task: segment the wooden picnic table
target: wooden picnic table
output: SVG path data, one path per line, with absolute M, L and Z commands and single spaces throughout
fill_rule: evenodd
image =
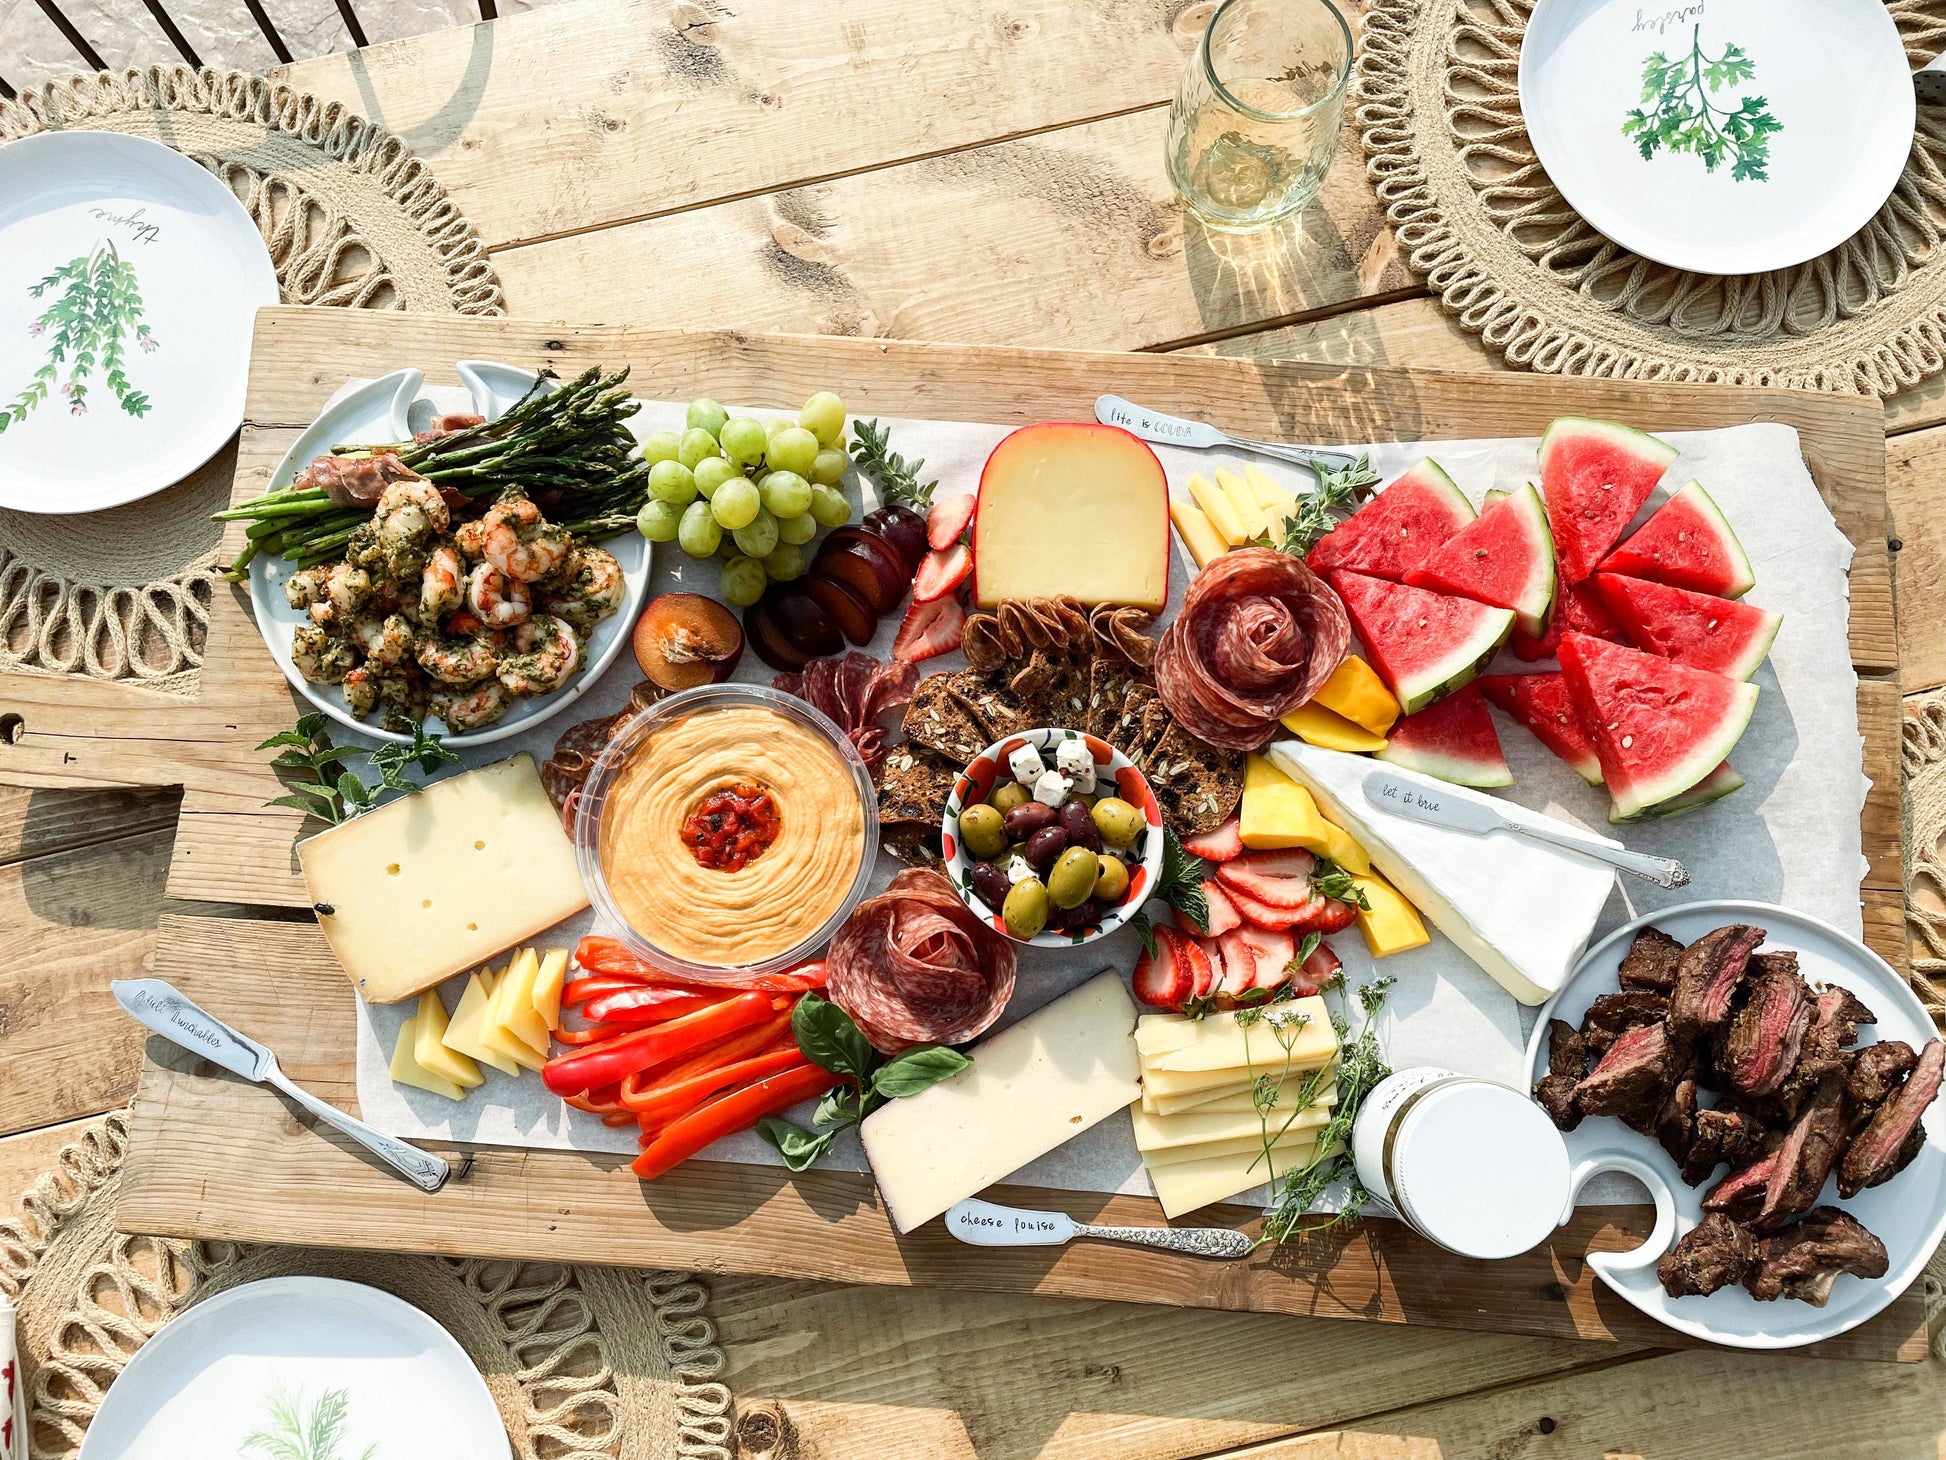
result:
M 414 144 L 489 245 L 513 314 L 530 317 L 1117 349 L 1198 350 L 1267 358 L 1492 371 L 1498 360 L 1451 322 L 1406 268 L 1364 171 L 1353 118 L 1323 198 L 1294 231 L 1226 240 L 1185 225 L 1162 171 L 1164 111 L 1211 0 L 751 0 L 584 0 L 283 68 L 280 77 L 386 124 Z M 808 1456 L 1384 1457 L 1480 1455 L 1936 1456 L 1946 1444 L 1946 1368 L 1642 1348 L 1189 1309 L 719 1276 L 710 1286 L 748 1453 Z M 107 996 L 109 980 L 141 972 L 153 949 L 177 799 L 171 792 L 0 792 L 0 1188 L 14 1190 L 49 1161 L 78 1119 L 125 1102 L 134 1087 L 142 1041 Z M 1926 490 L 1946 447 L 1946 380 L 1886 403 L 1903 681 L 1867 681 L 1860 702 L 1882 708 L 1946 682 L 1946 506 Z M 1897 868 L 1875 868 L 1863 892 L 1870 939 L 1893 952 L 1905 938 Z

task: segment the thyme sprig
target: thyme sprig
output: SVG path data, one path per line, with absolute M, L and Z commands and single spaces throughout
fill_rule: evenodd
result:
M 1372 494 L 1381 479 L 1366 453 L 1347 466 L 1333 471 L 1322 458 L 1315 458 L 1309 463 L 1318 480 L 1315 490 L 1298 496 L 1295 509 L 1284 519 L 1282 540 L 1266 544 L 1300 557 Z
M 265 805 L 293 808 L 336 826 L 375 806 L 382 791 L 414 794 L 422 787 L 403 775 L 409 765 L 428 775 L 442 763 L 457 764 L 460 758 L 420 724 L 415 724 L 411 744 L 389 743 L 376 751 L 335 745 L 326 731 L 327 717 L 314 711 L 299 718 L 293 729 L 279 732 L 260 743 L 257 750 L 280 749 L 272 763 L 292 793 L 269 800 Z M 380 778 L 374 786 L 344 764 L 354 756 L 364 756 Z
M 907 507 L 923 515 L 930 509 L 937 480 L 920 481 L 919 475 L 925 465 L 922 457 L 908 460 L 890 448 L 888 430 L 876 419 L 854 421 L 851 453 L 856 464 L 873 479 L 888 500 Z

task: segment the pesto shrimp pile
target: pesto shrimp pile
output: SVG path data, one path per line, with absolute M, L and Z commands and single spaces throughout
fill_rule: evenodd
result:
M 293 662 L 309 682 L 340 684 L 351 713 L 363 719 L 379 713 L 386 729 L 405 729 L 433 715 L 456 735 L 495 723 L 520 698 L 545 695 L 561 687 L 584 663 L 588 634 L 621 606 L 625 586 L 620 566 L 610 553 L 545 520 L 539 508 L 516 489 L 506 490 L 479 516 L 460 521 L 439 487 L 410 474 L 384 487 L 372 519 L 353 532 L 342 561 L 305 568 L 286 580 L 286 599 L 308 617 L 293 633 Z

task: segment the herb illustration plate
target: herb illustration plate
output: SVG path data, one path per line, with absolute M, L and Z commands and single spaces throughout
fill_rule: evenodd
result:
M 1798 1347 L 1847 1332 L 1874 1317 L 1915 1282 L 1946 1231 L 1946 1119 L 1936 1107 L 1924 1116 L 1925 1144 L 1910 1165 L 1891 1180 L 1840 1202 L 1832 1181 L 1819 1193 L 1819 1204 L 1835 1205 L 1864 1224 L 1887 1248 L 1889 1271 L 1875 1280 L 1841 1275 L 1823 1307 L 1787 1297 L 1760 1303 L 1741 1287 L 1731 1286 L 1707 1296 L 1670 1297 L 1661 1286 L 1653 1261 L 1634 1266 L 1589 1259 L 1598 1277 L 1633 1307 L 1673 1328 L 1720 1345 L 1768 1350 Z M 1899 975 L 1867 947 L 1819 920 L 1772 904 L 1713 899 L 1649 913 L 1617 929 L 1586 953 L 1567 983 L 1539 1013 L 1528 1047 L 1529 1087 L 1548 1071 L 1548 1021 L 1556 1017 L 1578 1026 L 1594 998 L 1619 990 L 1618 969 L 1638 930 L 1652 926 L 1685 944 L 1727 924 L 1746 923 L 1766 930 L 1763 950 L 1796 950 L 1802 975 L 1814 988 L 1840 986 L 1858 996 L 1877 1016 L 1876 1024 L 1859 1026 L 1857 1045 L 1900 1039 L 1917 1051 L 1937 1033 L 1924 1007 Z M 1704 1192 L 1729 1173 L 1721 1165 L 1701 1188 L 1683 1183 L 1676 1162 L 1656 1139 L 1631 1131 L 1610 1117 L 1589 1117 L 1564 1137 L 1574 1160 L 1597 1148 L 1620 1146 L 1660 1173 L 1674 1199 L 1679 1237 L 1700 1222 Z
M 76 130 L 42 133 L 0 147 L 0 507 L 47 514 L 82 513 L 125 504 L 174 485 L 208 460 L 235 433 L 242 419 L 255 313 L 279 301 L 278 281 L 255 222 L 225 184 L 186 156 L 151 140 L 109 132 Z
M 1862 228 L 1892 194 L 1912 145 L 1917 105 L 1902 41 L 1882 0 L 1604 0 L 1538 0 L 1524 35 L 1517 80 L 1524 117 L 1538 156 L 1557 189 L 1589 223 L 1620 245 L 1668 266 L 1709 274 L 1748 274 L 1789 267 L 1828 252 Z
M 200 1303 L 165 1326 L 134 1355 L 107 1393 L 80 1446 L 80 1460 L 198 1460 L 218 1456 L 263 1460 L 302 1455 L 314 1460 L 485 1460 L 510 1453 L 505 1428 L 483 1379 L 461 1346 L 432 1317 L 389 1293 L 354 1282 L 295 1275 L 248 1283 Z

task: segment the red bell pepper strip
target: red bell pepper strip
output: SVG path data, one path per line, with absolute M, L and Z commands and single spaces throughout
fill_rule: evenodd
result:
M 593 1114 L 606 1116 L 626 1111 L 619 1101 L 619 1082 L 610 1085 L 563 1097 L 566 1102 L 575 1108 Z
M 563 1097 L 617 1083 L 630 1074 L 687 1053 L 773 1016 L 770 996 L 754 992 L 738 995 L 696 1012 L 574 1051 L 549 1061 L 542 1070 L 544 1084 L 552 1092 Z
M 554 1039 L 560 1043 L 573 1047 L 590 1045 L 634 1031 L 638 1026 L 619 1024 L 596 1024 L 583 1029 L 572 1029 L 564 1026 L 552 1032 Z
M 663 1086 L 781 1047 L 797 1047 L 790 1026 L 790 1015 L 786 1012 L 775 1014 L 768 1022 L 747 1027 L 687 1056 L 632 1075 L 621 1083 L 625 1094 L 631 1089 L 639 1096 L 644 1096 Z
M 778 992 L 802 992 L 825 987 L 828 981 L 826 960 L 818 959 L 808 961 L 786 970 L 754 976 L 747 981 L 751 988 Z
M 637 985 L 626 989 L 607 992 L 589 1000 L 581 1012 L 588 1019 L 638 1027 L 691 1013 L 724 999 L 723 993 L 708 994 L 657 986 Z
M 601 1119 L 604 1125 L 613 1128 L 623 1128 L 637 1123 L 634 1117 L 627 1111 L 604 1114 Z
M 622 1083 L 619 1099 L 636 1116 L 637 1122 L 664 1123 L 698 1106 L 721 1091 L 788 1070 L 804 1062 L 804 1057 L 794 1043 L 698 1072 L 676 1081 L 645 1083 L 654 1072 L 640 1072 Z
M 566 983 L 562 993 L 562 1005 L 578 1005 L 605 994 L 643 987 L 642 981 L 634 978 L 603 974 L 577 978 Z
M 579 967 L 594 976 L 625 979 L 638 983 L 703 991 L 726 988 L 751 989 L 793 993 L 826 986 L 827 972 L 824 960 L 810 960 L 787 970 L 705 985 L 683 980 L 654 966 L 618 940 L 590 934 L 581 940 L 574 956 Z M 563 999 L 573 1002 L 571 984 Z
M 847 1078 L 808 1062 L 784 1072 L 772 1075 L 717 1098 L 672 1122 L 632 1164 L 631 1170 L 643 1180 L 655 1179 L 723 1136 L 751 1127 L 760 1119 L 818 1095 Z

